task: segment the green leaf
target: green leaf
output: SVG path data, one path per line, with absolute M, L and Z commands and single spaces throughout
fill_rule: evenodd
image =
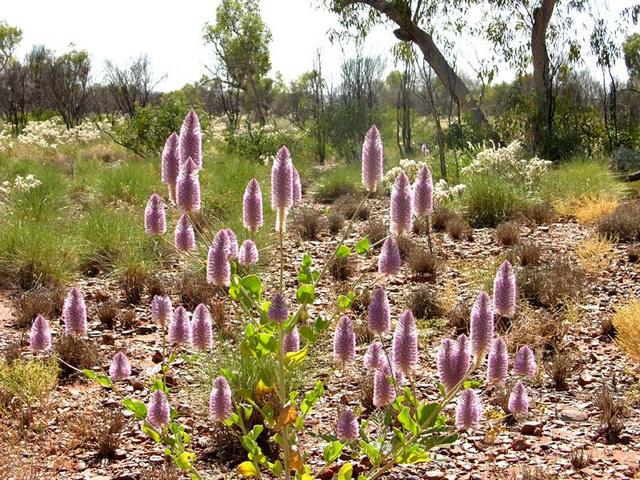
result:
M 253 462 L 249 461 L 245 461 L 238 465 L 237 470 L 239 474 L 246 478 L 254 477 L 259 475 L 259 469 L 257 465 Z
M 337 305 L 339 310 L 344 311 L 351 307 L 352 304 L 355 299 L 356 295 L 354 291 L 349 291 L 347 295 L 339 295 L 337 301 Z
M 314 328 L 317 333 L 320 333 L 324 331 L 328 328 L 329 324 L 329 320 L 325 318 L 320 315 L 320 316 L 316 317 L 316 319 L 314 323 Z
M 467 389 L 472 388 L 476 389 L 482 387 L 484 383 L 482 379 L 476 379 L 474 380 L 468 380 L 464 381 L 463 385 L 463 389 Z
M 426 450 L 429 450 L 437 446 L 446 445 L 456 442 L 458 438 L 458 434 L 452 434 L 448 435 L 430 435 L 420 439 L 420 444 L 423 445 Z
M 147 415 L 147 410 L 146 406 L 143 402 L 129 398 L 125 398 L 122 402 L 123 406 L 128 410 L 134 413 L 135 416 L 138 421 L 141 421 L 145 419 Z
M 337 249 L 335 253 L 335 257 L 338 258 L 345 258 L 350 256 L 351 254 L 351 250 L 346 245 L 342 244 Z
M 111 380 L 108 376 L 104 375 L 100 374 L 102 375 L 98 375 L 96 379 L 97 383 L 104 387 L 108 388 L 112 388 L 113 384 Z
M 408 407 L 404 407 L 397 416 L 398 420 L 405 430 L 412 433 L 417 434 L 417 426 L 415 422 L 411 417 L 410 411 Z
M 351 480 L 352 478 L 353 471 L 353 467 L 351 463 L 347 463 L 342 466 L 338 472 L 337 476 L 337 480 Z
M 412 464 L 424 462 L 429 462 L 431 458 L 427 450 L 423 448 L 418 445 L 413 445 L 412 447 L 406 448 L 400 452 L 400 453 L 396 458 L 396 462 L 400 464 Z
M 191 465 L 194 457 L 194 453 L 190 452 L 185 452 L 174 458 L 174 462 L 178 468 L 185 471 L 190 470 Z
M 142 427 L 142 432 L 145 434 L 155 442 L 157 443 L 161 443 L 161 439 L 160 435 L 157 430 L 155 430 L 152 426 L 145 422 Z
M 305 285 L 301 285 L 298 289 L 296 294 L 298 302 L 302 304 L 312 304 L 314 300 L 315 296 L 315 287 L 310 284 Z
M 371 246 L 368 237 L 363 238 L 355 244 L 355 250 L 357 254 L 363 255 L 367 253 L 371 250 Z
M 260 298 L 262 291 L 262 283 L 260 279 L 257 275 L 249 275 L 242 278 L 241 283 L 242 287 L 256 299 Z
M 323 457 L 326 463 L 331 463 L 335 461 L 341 455 L 343 448 L 342 442 L 335 440 L 324 447 Z
M 370 460 L 373 465 L 378 465 L 381 457 L 381 453 L 378 447 L 369 443 L 361 440 L 359 444 L 363 452 Z
M 437 413 L 440 408 L 440 403 L 431 403 L 429 404 L 423 404 L 419 405 L 416 412 L 416 416 L 418 424 L 423 428 L 429 428 L 433 426 L 435 422 L 437 417 Z M 427 426 L 427 422 L 431 416 L 431 420 Z
M 303 349 L 293 352 L 289 352 L 286 354 L 285 361 L 286 365 L 290 368 L 294 368 L 299 365 L 304 361 L 306 357 L 308 352 L 308 348 L 303 348 Z
M 315 384 L 313 389 L 306 394 L 303 399 L 300 406 L 301 413 L 306 416 L 311 410 L 319 398 L 323 395 L 324 391 L 324 387 L 322 381 L 318 380 Z
M 95 380 L 96 379 L 98 374 L 94 371 L 89 369 L 86 369 L 82 370 L 82 372 L 87 378 L 91 380 Z
M 257 347 L 260 352 L 264 354 L 269 353 L 275 353 L 277 350 L 277 342 L 274 336 L 268 333 L 260 332 L 257 336 L 258 343 Z

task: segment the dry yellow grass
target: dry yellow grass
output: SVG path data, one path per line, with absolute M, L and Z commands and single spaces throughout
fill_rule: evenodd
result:
M 583 239 L 576 247 L 576 253 L 583 269 L 590 274 L 598 274 L 605 270 L 610 263 L 614 255 L 614 246 L 613 242 L 601 235 L 596 235 Z
M 626 353 L 636 361 L 640 363 L 640 299 L 635 298 L 625 305 L 617 308 L 612 318 L 612 322 L 616 329 L 617 333 L 617 342 Z
M 614 211 L 619 206 L 619 200 L 617 195 L 601 194 L 585 194 L 578 197 L 565 198 L 557 200 L 553 203 L 554 208 L 558 214 L 563 217 L 571 217 L 576 219 L 582 224 L 588 225 L 596 222 L 604 216 Z

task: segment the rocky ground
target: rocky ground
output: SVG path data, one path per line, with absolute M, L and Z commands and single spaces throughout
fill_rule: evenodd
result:
M 638 478 L 640 470 L 640 411 L 637 393 L 639 371 L 610 338 L 602 334 L 601 322 L 612 315 L 614 306 L 640 294 L 640 266 L 627 260 L 627 245 L 615 245 L 603 264 L 603 268 L 589 277 L 587 289 L 578 300 L 565 302 L 565 308 L 541 308 L 520 299 L 518 323 L 506 334 L 508 339 L 532 338 L 541 329 L 537 322 L 565 322 L 567 335 L 547 348 L 557 347 L 571 364 L 566 389 L 558 392 L 540 364 L 538 377 L 528 385 L 533 407 L 528 417 L 505 424 L 499 408 L 490 405 L 497 392 L 484 391 L 481 396 L 487 418 L 476 433 L 464 434 L 454 446 L 437 452 L 436 462 L 397 468 L 386 478 L 402 479 L 517 478 L 553 478 Z M 134 419 L 127 417 L 114 460 L 98 460 L 95 438 L 103 436 L 108 420 L 104 412 L 119 405 L 118 396 L 77 376 L 62 379 L 46 410 L 38 412 L 31 427 L 16 428 L 15 418 L 3 415 L 0 436 L 3 452 L 0 467 L 3 478 L 118 479 L 173 478 L 164 467 L 163 451 L 142 434 Z M 404 308 L 411 290 L 423 284 L 439 293 L 445 311 L 473 299 L 511 248 L 497 245 L 492 229 L 474 230 L 472 240 L 453 241 L 445 233 L 434 233 L 434 251 L 444 262 L 435 279 L 416 277 L 404 263 L 402 275 L 389 281 L 376 279 L 377 252 L 356 261 L 356 272 L 364 274 L 363 283 L 369 285 L 376 281 L 387 288 L 396 319 Z M 146 401 L 148 379 L 158 371 L 159 336 L 156 326 L 150 323 L 149 299 L 146 293 L 139 306 L 125 306 L 122 293 L 112 278 L 95 278 L 77 282 L 86 295 L 90 316 L 90 338 L 99 345 L 101 366 L 106 367 L 115 350 L 125 349 L 135 370 L 131 381 L 123 386 L 129 395 Z M 181 359 L 172 380 L 175 385 L 172 402 L 190 431 L 198 460 L 197 467 L 210 478 L 234 478 L 233 468 L 241 459 L 230 446 L 230 439 L 216 431 L 206 417 L 203 401 L 206 390 L 192 387 L 203 371 L 198 359 Z M 318 343 L 310 355 L 307 377 L 324 378 L 327 390 L 308 422 L 312 432 L 303 439 L 303 449 L 313 457 L 311 463 L 320 463 L 322 442 L 316 435 L 332 431 L 338 407 L 346 404 L 363 409 L 361 388 L 369 376 L 360 365 L 368 343 L 364 332 L 358 343 L 358 363 L 340 372 L 331 368 L 330 337 Z M 569 221 L 542 225 L 526 225 L 520 230 L 521 241 L 538 243 L 543 249 L 542 264 L 564 254 L 575 264 L 581 261 L 575 250 L 582 241 L 594 233 L 588 228 Z M 435 356 L 441 339 L 455 333 L 447 321 L 419 321 L 421 361 L 414 381 L 420 395 L 437 399 Z M 598 399 L 604 383 L 609 386 L 615 396 L 626 400 L 625 426 L 616 444 L 607 444 L 602 435 Z M 325 231 L 317 241 L 300 242 L 292 235 L 286 246 L 287 289 L 295 291 L 295 276 L 303 251 L 310 251 L 315 258 L 325 258 L 338 242 Z M 0 348 L 20 343 L 26 351 L 25 331 L 15 328 L 11 298 L 16 292 L 4 292 L 0 298 Z M 113 330 L 105 329 L 96 318 L 96 305 L 109 299 L 117 300 L 124 309 L 135 309 L 135 319 L 128 325 L 117 324 Z M 345 290 L 344 283 L 327 276 L 318 290 L 314 311 L 331 311 L 337 292 Z M 363 236 L 367 223 L 359 220 L 346 244 L 352 244 Z M 386 200 L 372 200 L 372 215 L 385 218 Z M 580 471 L 572 465 L 581 452 L 591 460 Z M 229 329 L 235 326 L 232 310 L 227 310 Z M 541 358 L 546 344 L 542 340 L 536 351 Z M 61 332 L 61 321 L 52 321 L 56 333 Z M 353 317 L 366 321 L 361 310 L 352 313 Z M 426 249 L 424 235 L 413 238 Z M 172 274 L 168 271 L 163 278 L 168 286 Z

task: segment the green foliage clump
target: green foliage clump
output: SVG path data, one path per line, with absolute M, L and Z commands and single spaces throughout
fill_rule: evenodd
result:
M 47 361 L 35 358 L 27 360 L 17 359 L 11 362 L 4 361 L 0 363 L 0 391 L 9 397 L 10 403 L 16 403 L 21 408 L 31 408 L 44 405 L 50 395 L 55 389 L 57 385 L 59 369 L 56 361 L 52 359 Z
M 350 166 L 342 166 L 330 170 L 323 174 L 318 180 L 318 186 L 314 195 L 317 200 L 323 203 L 331 203 L 341 197 L 348 195 L 357 195 L 361 190 L 360 169 Z
M 461 198 L 462 208 L 465 216 L 473 227 L 494 227 L 502 222 L 514 219 L 523 209 L 526 205 L 528 200 L 528 192 L 522 188 L 518 187 L 504 179 L 496 176 L 483 174 L 475 176 L 467 186 Z
M 296 133 L 283 130 L 273 130 L 263 127 L 254 127 L 247 123 L 247 128 L 235 131 L 228 129 L 225 133 L 224 139 L 226 152 L 236 154 L 240 157 L 257 161 L 264 161 L 275 154 L 281 146 L 286 145 L 290 150 L 300 152 L 299 146 L 303 144 Z
M 191 105 L 182 92 L 173 92 L 162 95 L 158 103 L 150 103 L 136 111 L 135 116 L 126 119 L 114 127 L 115 138 L 124 146 L 140 154 L 157 154 L 161 152 L 166 140 L 171 133 L 180 129 L 183 120 Z M 201 127 L 206 128 L 202 123 L 207 119 L 201 118 Z

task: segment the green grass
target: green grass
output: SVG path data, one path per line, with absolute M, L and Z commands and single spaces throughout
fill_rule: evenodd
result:
M 334 201 L 341 196 L 347 194 L 356 194 L 363 191 L 361 183 L 361 168 L 359 164 L 353 165 L 344 165 L 344 164 L 325 171 L 314 179 L 314 183 L 317 182 L 317 187 L 314 193 L 315 198 L 319 201 L 325 203 L 329 203 Z
M 540 198 L 551 202 L 566 199 L 574 199 L 586 196 L 604 196 L 616 198 L 621 198 L 625 192 L 624 184 L 614 177 L 605 160 L 595 159 L 578 158 L 562 163 L 549 171 L 542 181 L 540 188 Z

